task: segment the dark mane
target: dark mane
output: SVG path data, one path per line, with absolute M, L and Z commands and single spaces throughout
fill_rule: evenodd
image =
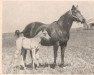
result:
M 68 11 L 65 14 L 60 17 L 57 22 L 58 22 L 58 24 L 60 27 L 68 31 L 68 33 L 73 22 L 72 22 L 73 19 L 71 18 L 71 14 L 70 11 Z M 68 23 L 70 23 L 68 24 Z M 69 25 L 70 24 L 70 25 Z

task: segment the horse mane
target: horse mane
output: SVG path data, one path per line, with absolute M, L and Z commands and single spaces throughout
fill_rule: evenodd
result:
M 68 11 L 64 14 L 58 19 L 58 22 L 65 19 L 62 19 L 66 17 L 65 16 L 69 15 L 68 14 L 70 15 L 71 14 L 70 10 Z
M 62 27 L 64 31 L 65 29 L 68 33 L 69 31 L 73 21 L 72 14 L 71 10 L 68 11 L 59 18 L 57 22 L 60 29 L 62 30 Z M 70 22 L 70 20 L 71 20 L 71 21 Z

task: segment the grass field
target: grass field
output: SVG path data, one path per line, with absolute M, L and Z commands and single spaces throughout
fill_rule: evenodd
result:
M 45 65 L 45 66 L 41 65 L 39 69 L 38 67 L 37 70 L 33 70 L 33 69 L 28 67 L 26 72 L 23 70 L 19 70 L 17 71 L 18 75 L 19 73 L 36 74 L 94 74 L 94 30 L 81 30 L 75 31 L 77 30 L 71 30 L 70 37 L 65 53 L 65 64 L 63 68 L 62 68 L 58 66 L 57 65 L 55 69 L 53 69 L 49 66 L 50 65 L 46 66 L 45 63 L 50 64 L 54 63 L 53 62 L 53 51 L 52 47 L 49 47 L 45 46 L 41 47 L 40 54 L 40 60 L 39 58 L 40 63 Z M 3 73 L 6 74 L 10 73 L 9 70 L 11 69 L 9 65 L 9 63 L 10 65 L 13 58 L 14 53 L 16 49 L 15 42 L 15 38 L 13 33 L 5 33 L 3 34 L 3 38 L 2 43 L 3 41 L 2 49 L 3 47 L 2 54 L 3 52 L 2 59 L 3 57 L 2 62 Z M 58 51 L 57 64 L 60 64 L 60 47 Z M 27 61 L 28 65 L 30 62 L 30 56 L 28 51 Z M 20 61 L 19 62 L 20 64 Z

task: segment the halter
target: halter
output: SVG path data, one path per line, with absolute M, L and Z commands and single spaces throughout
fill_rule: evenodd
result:
M 72 10 L 70 10 L 69 14 L 73 17 L 77 19 L 78 19 L 78 17 L 73 15 L 72 12 Z

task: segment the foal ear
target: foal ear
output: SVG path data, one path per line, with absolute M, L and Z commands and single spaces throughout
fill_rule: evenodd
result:
M 71 10 L 75 10 L 77 8 L 73 5 Z

